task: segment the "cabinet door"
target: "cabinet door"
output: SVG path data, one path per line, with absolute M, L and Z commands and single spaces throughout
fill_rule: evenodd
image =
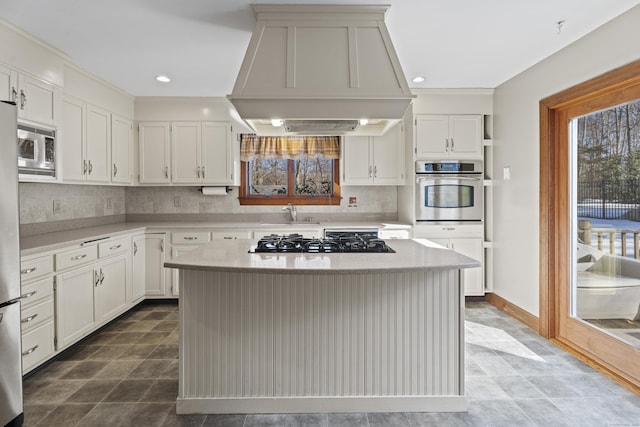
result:
M 450 240 L 450 248 L 457 252 L 479 261 L 482 263 L 483 259 L 483 246 L 482 239 L 474 238 L 454 238 Z M 466 296 L 473 296 L 484 295 L 484 288 L 483 271 L 482 267 L 463 269 L 465 293 Z
M 54 86 L 32 77 L 22 74 L 18 74 L 18 82 L 19 92 L 17 102 L 19 107 L 18 112 L 20 118 L 49 125 L 54 125 L 54 105 L 55 93 Z
M 127 308 L 126 290 L 128 282 L 127 277 L 128 264 L 129 257 L 127 253 L 119 256 L 107 259 L 100 263 L 99 268 L 99 282 L 96 288 L 95 300 L 96 320 L 96 324 L 101 324 L 113 318 L 122 312 Z
M 404 181 L 404 142 L 402 138 L 402 129 L 401 125 L 396 125 L 382 136 L 372 138 L 374 172 L 373 170 L 374 182 L 379 185 L 401 185 Z
M 85 158 L 85 109 L 84 105 L 81 101 L 66 97 L 62 100 L 62 115 L 58 143 L 58 151 L 61 155 L 61 171 L 63 182 L 86 181 L 86 176 L 87 166 Z
M 56 326 L 58 342 L 58 349 L 68 346 L 93 330 L 94 326 L 94 290 L 96 275 L 93 264 L 56 276 Z
M 87 108 L 87 117 L 86 158 L 88 165 L 87 180 L 97 182 L 109 182 L 111 173 L 111 155 L 110 114 L 108 111 L 89 105 Z
M 342 167 L 343 173 L 343 185 L 367 185 L 372 184 L 373 168 L 370 157 L 370 138 L 366 136 L 349 136 L 344 138 L 342 146 L 343 154 L 343 163 Z
M 481 115 L 458 115 L 456 116 L 450 116 L 450 126 L 449 130 L 450 150 L 451 155 L 455 157 L 458 156 L 480 158 L 482 157 L 482 146 L 481 119 Z
M 170 183 L 169 166 L 169 142 L 170 128 L 168 122 L 148 122 L 139 124 L 139 183 Z
M 197 184 L 201 182 L 201 178 L 200 155 L 199 151 L 201 142 L 201 128 L 200 123 L 190 122 L 177 122 L 172 124 L 172 183 Z
M 220 184 L 225 185 L 232 184 L 232 165 L 230 139 L 230 125 L 226 123 L 204 122 L 202 126 L 201 153 L 201 174 L 203 183 L 208 184 Z
M 111 173 L 111 182 L 116 183 L 130 184 L 132 181 L 132 148 L 133 144 L 132 137 L 132 125 L 131 121 L 112 114 L 111 123 L 111 154 L 112 158 Z
M 416 115 L 416 155 L 418 158 L 423 157 L 439 157 L 444 158 L 448 156 L 449 120 L 448 116 L 444 115 Z
M 132 292 L 131 301 L 134 302 L 145 296 L 145 289 L 146 277 L 145 273 L 146 261 L 146 240 L 145 235 L 140 235 L 132 237 Z
M 172 269 L 172 278 L 171 293 L 174 297 L 179 295 L 179 269 Z M 189 246 L 174 246 L 172 249 L 172 259 L 191 251 L 199 247 L 195 245 Z
M 145 294 L 148 296 L 165 296 L 166 282 L 164 263 L 165 261 L 165 233 L 159 234 L 152 233 L 145 235 Z
M 0 65 L 0 101 L 6 101 L 17 102 L 17 73 L 9 68 L 2 65 Z

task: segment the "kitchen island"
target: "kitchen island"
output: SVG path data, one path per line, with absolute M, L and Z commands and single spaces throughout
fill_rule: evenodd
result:
M 464 411 L 468 407 L 464 391 L 464 303 L 461 269 L 479 266 L 479 262 L 423 240 L 394 240 L 391 246 L 396 253 L 249 253 L 255 241 L 235 240 L 205 245 L 164 265 L 180 269 L 180 349 L 178 413 L 263 413 L 413 411 Z

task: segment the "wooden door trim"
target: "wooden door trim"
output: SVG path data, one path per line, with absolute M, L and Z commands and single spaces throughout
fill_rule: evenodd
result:
M 624 99 L 640 90 L 640 59 L 622 67 L 553 95 L 540 101 L 540 264 L 539 268 L 540 278 L 539 298 L 540 302 L 540 313 L 539 334 L 571 348 L 596 364 L 605 368 L 625 384 L 632 384 L 637 392 L 640 387 L 640 373 L 637 366 L 633 366 L 633 362 L 617 357 L 616 352 L 625 345 L 601 332 L 597 332 L 594 337 L 587 338 L 581 337 L 574 342 L 567 341 L 565 331 L 561 331 L 561 317 L 569 302 L 562 284 L 566 284 L 570 277 L 571 259 L 566 250 L 571 239 L 570 232 L 566 226 L 570 212 L 568 193 L 569 175 L 567 171 L 569 155 L 568 133 L 561 123 L 566 123 L 569 110 L 583 108 L 580 104 L 596 104 L 604 100 Z M 616 366 L 604 360 L 593 351 L 603 346 L 608 346 L 610 355 L 614 359 Z M 581 326 L 577 323 L 564 327 L 573 331 L 578 330 Z

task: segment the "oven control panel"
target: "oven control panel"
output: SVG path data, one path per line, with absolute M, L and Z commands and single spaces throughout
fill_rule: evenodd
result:
M 468 161 L 464 162 L 458 161 L 443 161 L 439 162 L 429 161 L 416 161 L 416 167 L 415 172 L 418 173 L 482 173 L 482 161 Z

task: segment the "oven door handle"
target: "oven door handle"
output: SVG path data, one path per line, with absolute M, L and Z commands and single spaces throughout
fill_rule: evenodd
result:
M 419 182 L 430 180 L 428 181 L 441 180 L 456 180 L 477 181 L 482 181 L 482 176 L 477 174 L 473 175 L 444 175 L 446 174 L 438 175 L 427 175 L 421 174 L 416 177 L 416 183 L 421 183 Z

